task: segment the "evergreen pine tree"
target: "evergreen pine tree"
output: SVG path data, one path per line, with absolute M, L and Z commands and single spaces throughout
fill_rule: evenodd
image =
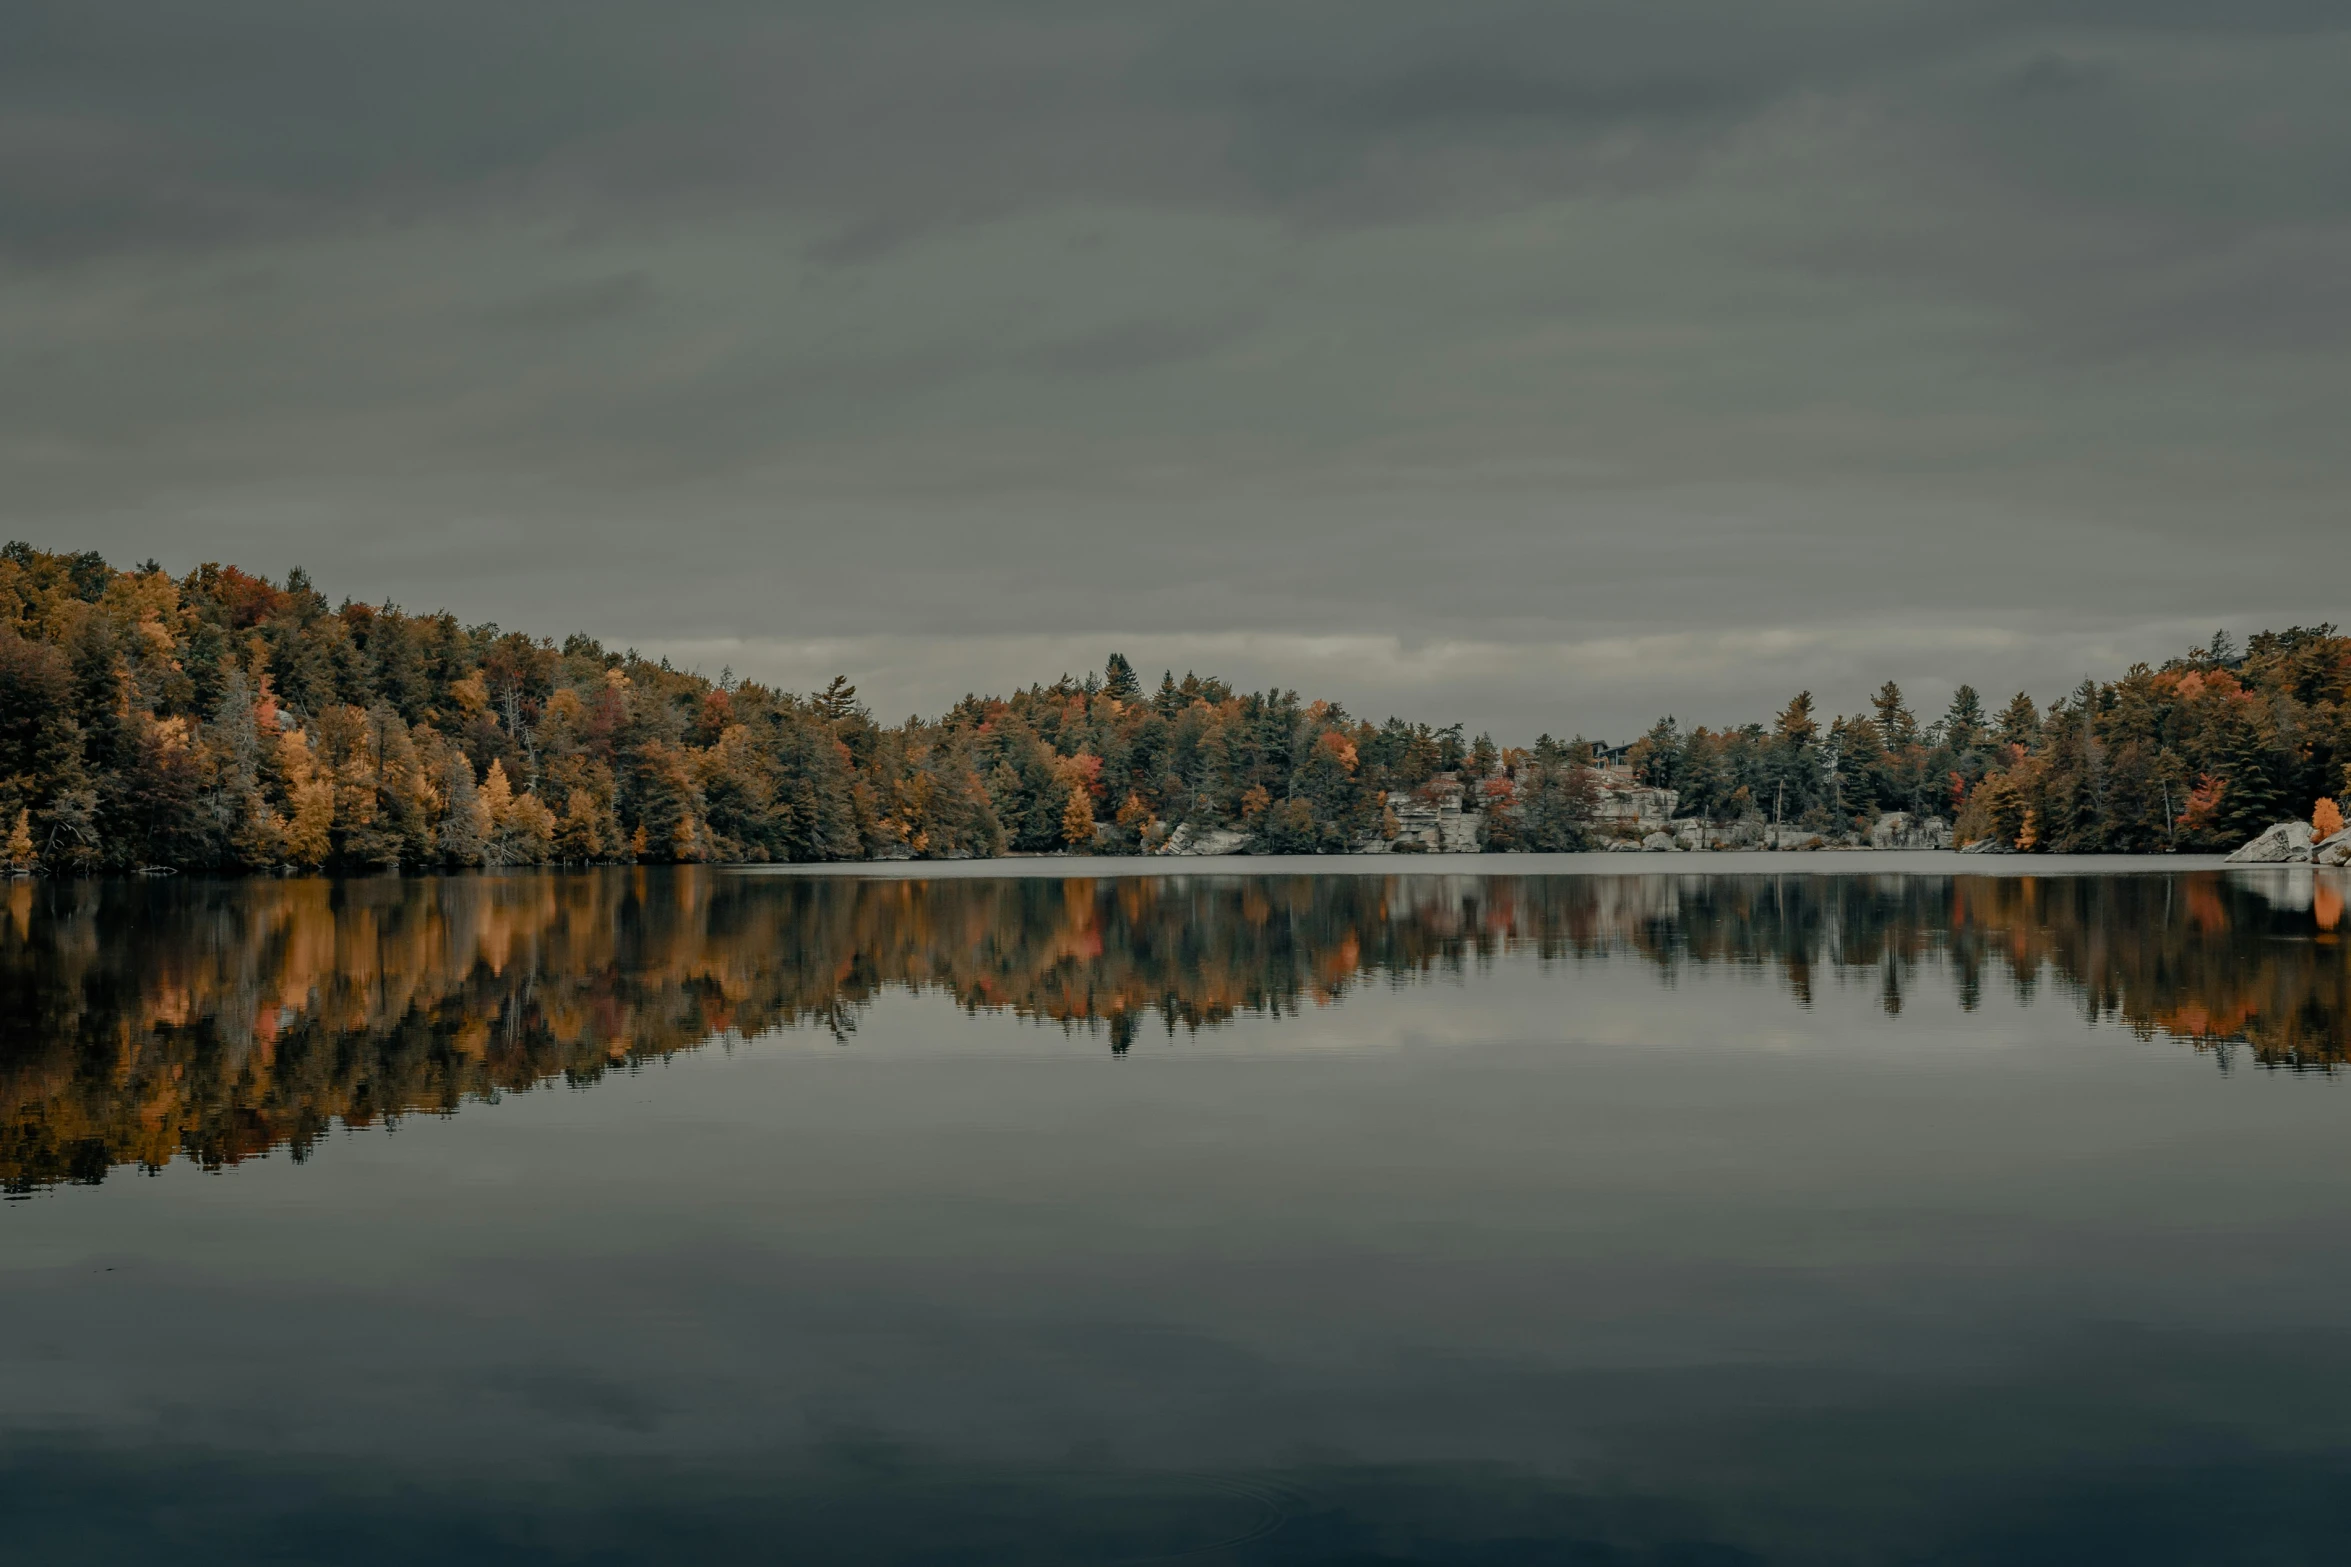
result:
M 1985 732 L 1985 716 L 1979 694 L 1972 685 L 1962 684 L 1955 691 L 1943 721 L 1943 742 L 1956 752 L 1964 753 L 1975 748 Z
M 2021 746 L 2029 750 L 2039 743 L 2041 720 L 2037 709 L 2027 693 L 2019 691 L 2003 710 L 1997 723 L 1996 737 L 2001 744 Z
M 2234 714 L 2216 758 L 2215 771 L 2226 781 L 2216 820 L 2223 843 L 2241 843 L 2288 816 L 2271 767 L 2271 757 L 2255 724 L 2242 714 Z
M 1656 788 L 1681 790 L 1684 786 L 1684 742 L 1673 715 L 1667 714 L 1659 719 L 1633 748 L 1637 776 L 1644 783 Z
M 1887 680 L 1872 699 L 1878 738 L 1887 751 L 1897 751 L 1913 743 L 1917 737 L 1917 722 L 1907 706 L 1897 682 Z

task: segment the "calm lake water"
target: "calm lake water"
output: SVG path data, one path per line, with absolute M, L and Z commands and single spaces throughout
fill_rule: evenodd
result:
M 863 876 L 634 871 L 410 879 L 0 883 L 0 1334 L 0 1558 L 29 1561 L 1067 1563 L 2341 1562 L 2351 1545 L 2351 945 L 2329 872 L 1855 856 L 1715 858 L 1689 874 L 1623 858 L 1420 869 L 1228 861 L 1167 876 L 1073 875 L 1076 864 Z

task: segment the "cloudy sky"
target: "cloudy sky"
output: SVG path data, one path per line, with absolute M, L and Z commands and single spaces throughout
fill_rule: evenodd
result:
M 2351 438 L 2351 11 L 2338 0 L 1721 0 L 682 3 L 678 0 L 11 0 L 0 87 L 0 531 L 51 548 L 311 571 L 331 595 L 400 601 L 808 685 L 844 669 L 887 714 L 1129 656 L 1337 696 L 1353 708 L 1620 737 L 1664 708 L 1709 723 L 1750 716 L 1804 684 L 1848 710 L 1890 675 L 1935 707 L 1954 680 L 2045 694 L 2229 628 L 2343 617 Z

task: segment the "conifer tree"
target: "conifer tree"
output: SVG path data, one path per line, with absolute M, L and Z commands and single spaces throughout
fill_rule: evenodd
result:
M 1766 775 L 1762 781 L 1769 789 L 1768 800 L 1759 800 L 1768 819 L 1784 823 L 1798 822 L 1820 809 L 1824 793 L 1824 771 L 1818 743 L 1820 732 L 1810 691 L 1799 692 L 1776 717 L 1766 755 Z
M 452 750 L 444 761 L 441 776 L 443 812 L 435 838 L 442 859 L 449 864 L 464 866 L 482 864 L 486 856 L 491 832 L 489 813 L 475 782 L 472 765 L 461 752 Z
M 2027 693 L 2019 691 L 2004 709 L 1998 721 L 1996 736 L 2000 743 L 2030 749 L 2039 742 L 2041 722 L 2037 708 Z
M 1955 690 L 1942 723 L 1944 742 L 1953 750 L 1963 753 L 1973 749 L 1985 732 L 1985 717 L 1980 696 L 1972 685 L 1963 684 Z
M 1680 790 L 1684 787 L 1684 757 L 1685 741 L 1672 714 L 1661 716 L 1631 749 L 1636 776 L 1644 783 L 1657 788 Z
M 1898 751 L 1917 740 L 1917 724 L 1896 681 L 1887 680 L 1872 699 L 1878 739 L 1887 751 Z
M 2232 714 L 2217 758 L 2217 770 L 2226 782 L 2216 822 L 2224 843 L 2241 842 L 2270 827 L 2285 815 L 2281 792 L 2272 773 L 2270 755 L 2254 722 L 2243 714 Z

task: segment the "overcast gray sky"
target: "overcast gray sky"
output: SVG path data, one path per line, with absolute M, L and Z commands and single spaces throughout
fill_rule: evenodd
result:
M 311 571 L 328 592 L 635 646 L 804 686 L 843 669 L 886 715 L 1129 656 L 1503 731 L 1622 735 L 1668 707 L 1690 722 L 1751 717 L 1803 684 L 1843 710 L 1891 675 L 1934 708 L 1955 680 L 2043 695 L 2229 627 L 2343 617 L 2351 285 L 2351 9 L 2337 0 L 1785 0 L 814 3 L 12 0 L 0 74 L 0 531 L 48 547 Z

